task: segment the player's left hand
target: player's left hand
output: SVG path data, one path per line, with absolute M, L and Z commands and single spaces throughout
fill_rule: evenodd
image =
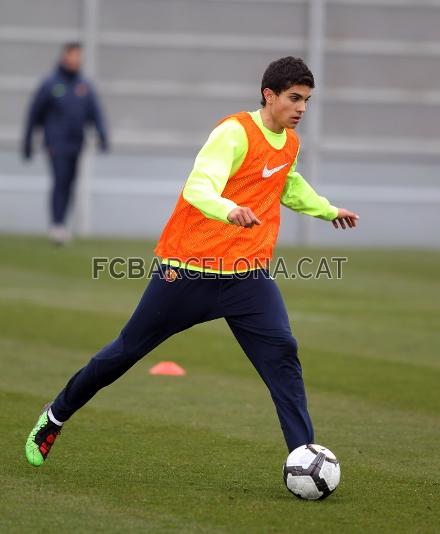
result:
M 108 141 L 101 140 L 99 144 L 99 149 L 101 153 L 105 154 L 109 152 L 110 150 L 109 144 Z
M 350 211 L 343 208 L 339 208 L 337 217 L 332 221 L 333 226 L 337 229 L 339 228 L 338 223 L 342 229 L 346 229 L 346 227 L 352 228 L 356 228 L 356 223 L 360 217 L 355 213 Z

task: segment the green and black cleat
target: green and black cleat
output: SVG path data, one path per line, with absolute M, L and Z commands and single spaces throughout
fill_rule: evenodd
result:
M 25 446 L 26 458 L 31 465 L 38 467 L 42 465 L 46 459 L 56 439 L 61 431 L 62 427 L 52 422 L 48 417 L 48 411 L 46 408 L 39 418 L 35 426 L 29 435 Z

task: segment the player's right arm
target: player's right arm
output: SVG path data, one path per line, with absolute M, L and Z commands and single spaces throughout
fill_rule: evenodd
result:
M 51 93 L 49 80 L 45 80 L 38 88 L 33 97 L 30 105 L 26 121 L 22 145 L 22 154 L 25 159 L 30 159 L 32 156 L 32 137 L 33 131 L 37 126 L 42 124 L 50 99 Z
M 196 157 L 193 169 L 189 176 L 183 191 L 183 197 L 186 201 L 199 210 L 208 218 L 251 228 L 255 224 L 260 224 L 250 208 L 238 206 L 235 202 L 222 196 L 229 177 L 235 173 L 241 165 L 246 155 L 248 147 L 247 137 L 244 129 L 240 123 L 234 119 L 228 119 L 214 129 Z

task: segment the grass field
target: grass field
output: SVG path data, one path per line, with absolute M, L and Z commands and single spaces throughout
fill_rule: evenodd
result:
M 348 533 L 434 533 L 440 531 L 440 330 L 440 253 L 419 251 L 306 251 L 312 257 L 348 254 L 343 280 L 279 280 L 299 345 L 317 442 L 331 448 L 340 458 L 343 476 L 338 490 L 326 502 L 298 502 L 284 487 L 280 470 L 287 453 L 269 394 L 222 321 L 201 325 L 167 341 L 112 386 L 102 391 L 66 425 L 47 462 L 40 470 L 27 465 L 24 455 L 24 442 L 41 408 L 97 349 L 115 337 L 139 299 L 145 280 L 91 280 L 91 256 L 151 256 L 152 245 L 137 241 L 79 241 L 64 249 L 52 249 L 44 239 L 0 237 L 0 300 L 1 493 L 0 532 L 71 532 Z M 187 377 L 151 377 L 147 369 L 160 360 L 173 360 L 187 368 Z M 300 250 L 281 250 L 291 266 L 304 253 Z

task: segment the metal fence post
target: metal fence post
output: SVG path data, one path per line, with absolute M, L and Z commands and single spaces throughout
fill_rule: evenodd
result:
M 311 0 L 309 10 L 309 24 L 307 58 L 309 66 L 314 75 L 316 85 L 307 115 L 306 159 L 305 166 L 306 172 L 305 177 L 311 185 L 316 186 L 318 181 L 320 158 L 320 142 L 321 132 L 322 98 L 324 71 L 325 25 L 325 7 L 326 0 Z M 312 219 L 308 217 L 300 217 L 298 227 L 298 242 L 302 245 L 307 245 L 311 243 L 312 223 Z
M 75 220 L 75 224 L 77 231 L 80 236 L 85 236 L 90 235 L 91 227 L 91 188 L 95 159 L 95 152 L 87 148 L 82 159 L 80 177 L 78 187 L 78 196 Z M 83 0 L 83 42 L 85 57 L 84 66 L 86 75 L 93 80 L 97 71 L 97 36 L 98 26 L 99 0 Z

